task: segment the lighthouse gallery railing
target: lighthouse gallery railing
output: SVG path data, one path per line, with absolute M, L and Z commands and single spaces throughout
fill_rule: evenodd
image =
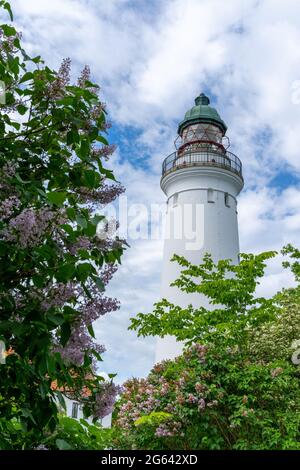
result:
M 186 150 L 183 152 L 177 151 L 168 156 L 163 162 L 162 169 L 162 176 L 163 176 L 170 172 L 181 168 L 193 166 L 208 166 L 219 167 L 234 172 L 242 178 L 242 164 L 239 158 L 231 152 L 216 150 L 209 147 L 204 147 L 191 150 Z

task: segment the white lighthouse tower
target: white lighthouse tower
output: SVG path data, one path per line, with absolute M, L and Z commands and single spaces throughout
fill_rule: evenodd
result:
M 163 261 L 161 296 L 171 302 L 184 308 L 190 303 L 195 307 L 203 306 L 208 307 L 207 299 L 199 294 L 185 294 L 176 287 L 170 287 L 171 283 L 180 276 L 180 268 L 177 263 L 169 261 L 174 254 L 181 255 L 194 264 L 200 264 L 204 253 L 210 253 L 215 261 L 222 259 L 231 259 L 233 263 L 239 263 L 239 243 L 237 217 L 237 196 L 243 187 L 242 164 L 238 157 L 228 151 L 229 139 L 225 135 L 227 128 L 217 111 L 211 107 L 209 98 L 202 93 L 195 100 L 195 105 L 186 114 L 178 129 L 178 136 L 175 143 L 177 150 L 166 158 L 163 163 L 161 183 L 161 187 L 167 197 L 167 219 Z M 182 344 L 171 336 L 157 339 L 156 362 L 166 359 L 172 359 L 182 353 Z

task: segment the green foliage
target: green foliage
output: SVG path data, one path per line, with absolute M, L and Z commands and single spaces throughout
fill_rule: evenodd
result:
M 102 450 L 107 448 L 111 440 L 111 430 L 103 428 L 97 424 L 91 424 L 84 419 L 78 420 L 67 417 L 63 415 L 58 415 L 58 423 L 53 433 L 46 433 L 36 448 L 36 449 L 61 450 Z M 9 450 L 14 448 L 23 449 L 27 447 L 29 443 L 20 423 L 17 419 L 12 419 L 1 428 L 2 423 L 0 420 L 0 429 L 4 431 L 0 435 L 0 445 L 1 449 Z
M 175 360 L 157 364 L 146 379 L 125 384 L 125 391 L 118 405 L 113 444 L 117 448 L 160 449 L 164 450 L 179 449 L 195 450 L 248 449 L 256 450 L 269 449 L 300 449 L 300 401 L 299 370 L 289 361 L 256 362 L 244 356 L 238 349 L 220 349 L 213 346 L 205 348 L 195 345 Z M 167 413 L 168 419 L 155 421 L 151 417 L 163 412 Z M 136 426 L 137 421 L 141 426 Z
M 45 439 L 44 444 L 48 449 L 73 450 L 102 450 L 106 448 L 110 438 L 111 430 L 102 428 L 100 425 L 94 424 L 89 424 L 86 420 L 82 419 L 79 421 L 62 415 L 59 419 L 59 423 L 54 433 L 47 439 Z
M 188 293 L 198 293 L 209 299 L 210 308 L 195 308 L 191 305 L 185 309 L 171 304 L 165 299 L 155 305 L 154 312 L 147 315 L 143 314 L 132 320 L 131 329 L 137 330 L 140 335 L 163 335 L 170 334 L 192 346 L 186 347 L 182 355 L 172 361 L 165 361 L 155 366 L 146 379 L 128 381 L 124 386 L 124 392 L 118 404 L 114 423 L 117 430 L 114 439 L 115 447 L 150 449 L 248 449 L 257 450 L 300 449 L 300 372 L 298 361 L 292 360 L 295 355 L 299 358 L 300 330 L 300 286 L 284 289 L 270 299 L 258 298 L 255 293 L 259 280 L 263 277 L 267 260 L 276 255 L 273 251 L 257 255 L 242 255 L 240 265 L 232 266 L 229 260 L 213 263 L 212 258 L 207 254 L 200 266 L 194 266 L 182 257 L 173 257 L 184 269 L 174 285 Z M 284 267 L 291 269 L 298 284 L 300 279 L 299 261 L 300 251 L 289 245 L 282 250 L 283 255 L 289 255 L 289 261 L 284 261 Z M 170 413 L 170 418 L 166 423 L 149 425 L 148 420 L 152 414 L 161 413 Z M 137 428 L 136 421 L 146 424 Z
M 288 244 L 281 251 L 283 255 L 289 255 L 290 259 L 289 261 L 285 261 L 282 265 L 286 268 L 291 268 L 291 270 L 294 275 L 297 282 L 300 282 L 300 250 L 294 247 L 290 244 Z
M 3 7 L 9 14 L 11 22 L 12 20 L 13 22 L 13 16 L 10 4 L 7 2 L 3 0 L 1 0 L 0 3 L 0 7 Z
M 172 418 L 172 414 L 164 412 L 160 411 L 162 412 L 152 412 L 148 415 L 142 416 L 135 421 L 135 425 L 139 427 L 142 426 L 152 426 L 156 427 L 162 423 L 166 422 Z
M 155 432 L 158 427 L 170 424 L 171 426 L 173 418 L 172 414 L 161 411 L 154 411 L 149 414 L 141 416 L 133 423 L 134 425 L 133 429 L 124 435 L 122 432 L 118 432 L 115 427 L 112 431 L 110 447 L 115 448 L 117 444 L 121 444 L 121 448 L 129 449 L 134 448 L 138 448 L 159 450 L 161 447 L 161 439 L 156 436 Z M 135 438 L 138 434 L 138 439 Z
M 131 319 L 130 329 L 137 330 L 139 336 L 156 335 L 163 337 L 170 334 L 175 336 L 179 340 L 184 340 L 189 344 L 200 339 L 205 341 L 214 336 L 225 335 L 235 338 L 237 334 L 241 336 L 248 327 L 256 327 L 260 324 L 273 318 L 276 311 L 276 304 L 273 298 L 269 300 L 254 295 L 259 279 L 263 277 L 267 260 L 275 256 L 276 252 L 267 252 L 258 255 L 246 254 L 241 254 L 241 262 L 237 265 L 232 265 L 231 260 L 220 260 L 215 264 L 209 254 L 205 255 L 203 261 L 199 266 L 193 265 L 183 258 L 175 255 L 172 260 L 179 263 L 183 268 L 179 278 L 172 284 L 187 293 L 197 293 L 205 296 L 209 301 L 210 307 L 195 308 L 191 305 L 185 308 L 174 305 L 165 299 L 155 304 L 153 312 L 147 314 L 139 313 L 136 317 Z
M 58 72 L 48 68 L 40 57 L 30 58 L 20 44 L 20 36 L 12 25 L 2 24 L 1 28 L 0 77 L 5 86 L 5 103 L 0 106 L 0 339 L 6 346 L 6 363 L 0 365 L 0 448 L 33 448 L 43 441 L 46 433 L 53 432 L 57 424 L 57 402 L 61 397 L 59 389 L 66 388 L 80 394 L 84 387 L 89 387 L 91 393 L 83 410 L 88 414 L 93 413 L 94 400 L 101 387 L 100 378 L 95 375 L 92 365 L 92 354 L 100 359 L 99 353 L 89 347 L 79 346 L 84 355 L 83 363 L 78 365 L 64 359 L 58 350 L 68 344 L 73 327 L 82 315 L 76 295 L 44 308 L 42 304 L 52 292 L 63 292 L 68 288 L 80 293 L 80 302 L 93 297 L 91 291 L 95 283 L 103 289 L 99 275 L 106 262 L 112 264 L 119 261 L 123 250 L 122 242 L 106 245 L 96 237 L 96 228 L 99 218 L 94 215 L 97 190 L 107 180 L 114 180 L 112 172 L 103 166 L 100 143 L 108 144 L 103 135 L 105 128 L 105 112 L 97 94 L 98 86 L 86 79 L 86 70 L 76 85 L 70 84 L 68 76 L 70 64 L 66 59 Z M 71 251 L 83 239 L 88 248 Z M 0 5 L 12 16 L 8 2 L 1 1 Z M 15 426 L 22 428 L 22 439 L 17 438 Z M 92 327 L 88 324 L 88 329 L 92 337 Z
M 258 360 L 264 360 L 268 361 L 282 358 L 289 360 L 298 347 L 293 345 L 300 340 L 300 287 L 298 286 L 290 289 L 285 289 L 276 295 L 275 298 L 280 308 L 276 317 L 273 322 L 264 324 L 257 328 L 249 331 L 249 347 L 252 355 Z

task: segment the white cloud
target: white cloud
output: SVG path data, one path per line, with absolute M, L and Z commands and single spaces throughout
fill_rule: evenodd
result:
M 111 109 L 112 119 L 116 122 L 135 125 L 146 134 L 168 128 L 175 133 L 174 120 L 178 121 L 204 86 L 209 86 L 216 95 L 220 110 L 230 127 L 229 132 L 236 149 L 247 158 L 249 179 L 256 175 L 259 164 L 266 164 L 271 160 L 277 164 L 289 163 L 299 171 L 300 167 L 298 153 L 300 134 L 299 124 L 300 106 L 292 103 L 293 84 L 299 77 L 300 4 L 293 0 L 283 2 L 275 0 L 254 1 L 218 0 L 177 0 L 152 3 L 152 8 L 148 7 L 148 14 L 144 14 L 142 7 L 148 3 L 120 0 L 105 2 L 74 0 L 59 1 L 13 0 L 17 14 L 17 22 L 24 31 L 24 39 L 35 54 L 41 52 L 55 66 L 61 57 L 71 56 L 77 67 L 90 63 L 97 79 L 104 87 L 104 93 Z M 255 154 L 260 148 L 255 140 L 256 133 L 267 129 L 272 133 L 272 140 L 260 155 Z
M 62 57 L 71 56 L 77 72 L 86 62 L 91 65 L 94 77 L 103 87 L 103 94 L 109 106 L 111 120 L 118 125 L 131 125 L 139 131 L 138 138 L 128 134 L 129 143 L 135 154 L 141 149 L 139 161 L 122 158 L 118 152 L 112 160 L 117 175 L 127 188 L 128 201 L 139 203 L 163 202 L 164 197 L 159 187 L 160 169 L 163 156 L 173 151 L 173 141 L 176 136 L 176 126 L 199 92 L 208 88 L 214 95 L 214 102 L 229 128 L 228 132 L 234 150 L 244 163 L 245 187 L 239 199 L 239 222 L 241 247 L 242 251 L 262 251 L 266 249 L 278 249 L 286 242 L 298 243 L 300 223 L 300 189 L 293 185 L 281 192 L 267 185 L 278 171 L 286 166 L 297 176 L 300 172 L 300 104 L 293 104 L 293 83 L 300 78 L 300 3 L 296 0 L 189 0 L 141 1 L 113 0 L 100 2 L 96 0 L 12 0 L 17 22 L 27 46 L 33 54 L 40 54 L 53 66 L 57 67 Z M 129 316 L 141 310 L 147 311 L 159 295 L 161 263 L 161 245 L 158 241 L 132 242 L 118 275 L 112 284 L 111 290 L 122 302 L 122 309 L 97 324 L 96 331 L 110 349 L 105 356 L 105 371 L 111 367 L 124 377 L 128 374 L 143 375 L 143 369 L 150 367 L 153 355 L 153 343 L 138 338 L 132 333 L 126 333 Z M 269 295 L 284 284 L 290 285 L 291 279 L 282 269 L 278 258 L 270 268 L 268 277 L 259 289 Z M 147 169 L 140 168 L 143 157 L 148 165 Z
M 299 242 L 300 222 L 300 188 L 290 187 L 279 194 L 274 189 L 266 188 L 259 190 L 248 190 L 241 194 L 239 202 L 239 223 L 241 243 L 241 247 L 243 251 L 259 251 L 279 249 L 283 244 L 292 243 L 296 246 Z

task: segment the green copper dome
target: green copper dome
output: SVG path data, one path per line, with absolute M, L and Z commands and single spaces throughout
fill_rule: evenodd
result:
M 214 124 L 218 126 L 225 134 L 227 127 L 223 120 L 220 117 L 217 111 L 208 104 L 210 104 L 210 100 L 205 94 L 201 93 L 195 100 L 195 105 L 190 110 L 186 112 L 185 117 L 183 121 L 179 123 L 178 134 L 181 134 L 182 130 L 186 127 L 191 124 L 202 123 Z

